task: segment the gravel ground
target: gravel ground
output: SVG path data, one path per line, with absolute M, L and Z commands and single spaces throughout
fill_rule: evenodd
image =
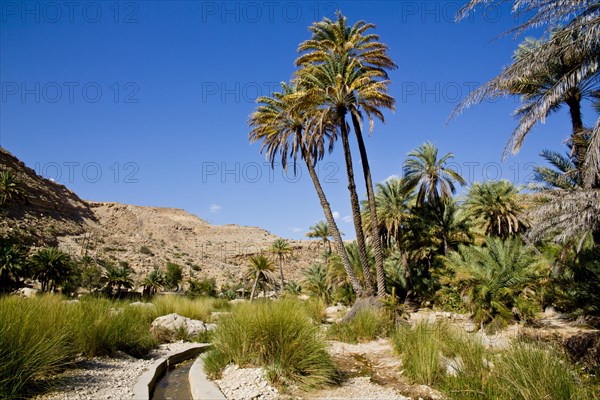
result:
M 139 377 L 154 361 L 173 352 L 182 350 L 188 347 L 190 343 L 178 342 L 163 345 L 152 351 L 146 359 L 137 359 L 124 354 L 119 354 L 114 357 L 98 357 L 80 361 L 77 368 L 67 370 L 57 378 L 64 379 L 64 383 L 52 391 L 36 397 L 35 400 L 70 400 L 131 399 L 133 395 L 133 388 Z
M 243 400 L 273 400 L 279 398 L 279 394 L 277 389 L 273 387 L 268 383 L 264 369 L 260 368 L 240 368 L 235 365 L 230 365 L 223 371 L 221 380 L 215 381 L 228 399 Z

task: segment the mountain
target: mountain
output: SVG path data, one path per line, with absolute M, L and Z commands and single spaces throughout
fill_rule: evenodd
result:
M 12 202 L 1 209 L 0 236 L 17 233 L 29 237 L 35 246 L 57 246 L 74 256 L 86 255 L 113 261 L 127 261 L 139 278 L 155 268 L 164 268 L 168 261 L 182 266 L 185 278 L 215 278 L 220 286 L 225 283 L 237 283 L 244 277 L 248 258 L 259 253 L 267 253 L 269 247 L 277 237 L 264 229 L 235 225 L 213 226 L 196 216 L 181 209 L 140 206 L 83 200 L 64 186 L 39 176 L 34 171 L 0 146 L 0 170 L 12 170 L 27 194 L 27 201 Z M 313 241 L 289 241 L 294 251 L 284 270 L 287 280 L 301 280 L 303 270 L 312 263 L 322 260 L 322 249 Z

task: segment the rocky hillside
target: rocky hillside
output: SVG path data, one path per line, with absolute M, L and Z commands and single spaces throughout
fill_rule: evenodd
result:
M 116 261 L 127 261 L 139 277 L 156 268 L 164 268 L 168 261 L 182 265 L 185 279 L 190 276 L 201 278 L 214 277 L 219 284 L 239 282 L 246 271 L 248 258 L 255 254 L 268 252 L 268 247 L 278 237 L 260 228 L 234 225 L 214 226 L 182 209 L 148 207 L 111 203 L 84 201 L 65 187 L 41 177 L 5 150 L 0 147 L 0 170 L 13 170 L 24 187 L 29 200 L 11 204 L 1 211 L 0 235 L 18 229 L 34 237 L 37 245 L 57 245 L 74 256 L 88 255 Z M 322 248 L 318 248 L 316 242 L 304 241 L 291 241 L 290 245 L 295 250 L 283 269 L 287 279 L 301 280 L 302 270 L 312 263 L 320 260 Z
M 62 235 L 78 235 L 84 232 L 86 223 L 93 222 L 96 218 L 88 204 L 64 186 L 43 178 L 26 165 L 0 146 L 0 171 L 9 170 L 15 175 L 26 194 L 26 199 L 7 203 L 0 211 L 0 235 L 19 233 L 32 239 L 35 245 L 57 245 L 56 237 Z

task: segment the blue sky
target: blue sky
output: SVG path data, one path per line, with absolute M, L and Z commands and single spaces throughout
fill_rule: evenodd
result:
M 216 224 L 257 225 L 286 238 L 301 238 L 311 224 L 324 217 L 306 170 L 296 177 L 276 167 L 273 172 L 259 151 L 259 144 L 249 145 L 247 122 L 258 95 L 268 95 L 293 73 L 298 43 L 309 38 L 308 25 L 341 9 L 351 22 L 362 19 L 376 24 L 381 40 L 387 44 L 398 69 L 391 73 L 391 94 L 397 99 L 396 113 L 386 113 L 386 124 L 377 123 L 367 145 L 375 181 L 399 174 L 407 153 L 429 139 L 444 152 L 454 152 L 457 166 L 469 182 L 502 177 L 522 184 L 530 179 L 533 165 L 540 162 L 539 153 L 544 148 L 561 150 L 570 128 L 566 110 L 562 110 L 532 131 L 519 154 L 502 162 L 501 154 L 515 123 L 510 114 L 517 104 L 515 98 L 477 106 L 445 127 L 445 121 L 452 109 L 475 86 L 496 75 L 509 61 L 516 44 L 512 37 L 494 38 L 516 24 L 506 8 L 492 8 L 458 24 L 451 21 L 462 1 L 325 1 L 264 1 L 232 2 L 210 1 L 122 1 L 26 2 L 1 0 L 0 9 L 0 144 L 41 174 L 66 185 L 84 199 L 182 208 Z M 343 160 L 340 147 L 319 165 L 323 185 L 347 238 L 353 237 Z M 584 116 L 589 125 L 594 113 L 587 106 Z M 364 195 L 364 186 L 359 182 L 359 194 Z

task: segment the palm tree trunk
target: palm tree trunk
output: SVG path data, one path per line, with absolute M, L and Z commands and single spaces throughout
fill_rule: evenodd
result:
M 283 291 L 284 287 L 284 278 L 282 266 L 283 266 L 283 256 L 281 255 L 279 255 L 279 268 L 281 284 L 280 291 L 280 295 Z
M 344 153 L 348 183 L 348 188 L 350 195 L 351 206 L 359 256 L 367 289 L 366 295 L 371 296 L 374 292 L 373 280 L 369 266 L 366 247 L 359 202 L 354 177 L 351 153 L 347 126 L 345 118 L 340 118 L 340 129 Z
M 585 138 L 585 132 L 581 112 L 581 95 L 577 89 L 570 89 L 569 94 L 565 101 L 569 108 L 572 127 L 571 143 L 573 147 L 572 152 L 575 156 L 577 160 L 577 166 L 579 178 L 582 179 L 584 175 L 583 166 L 587 151 L 587 144 Z
M 250 297 L 250 301 L 252 301 L 253 300 L 257 285 L 259 276 L 258 272 L 257 271 L 254 283 L 252 289 Z
M 302 154 L 306 164 L 314 186 L 318 196 L 325 215 L 326 220 L 333 237 L 335 245 L 342 261 L 342 263 L 350 281 L 352 287 L 358 296 L 362 296 L 364 290 L 357 277 L 349 260 L 348 255 L 343 242 L 328 201 L 318 178 L 316 171 L 312 162 L 311 157 L 306 148 L 302 145 Z
M 374 190 L 372 180 L 368 158 L 359 121 L 353 113 L 351 115 L 352 120 L 361 158 L 368 200 L 369 211 L 371 226 L 371 241 L 373 245 L 375 256 L 377 288 L 377 296 L 381 298 L 385 296 L 386 292 L 385 283 L 385 274 L 383 264 L 383 255 L 381 239 L 379 232 L 379 225 L 377 216 Z

